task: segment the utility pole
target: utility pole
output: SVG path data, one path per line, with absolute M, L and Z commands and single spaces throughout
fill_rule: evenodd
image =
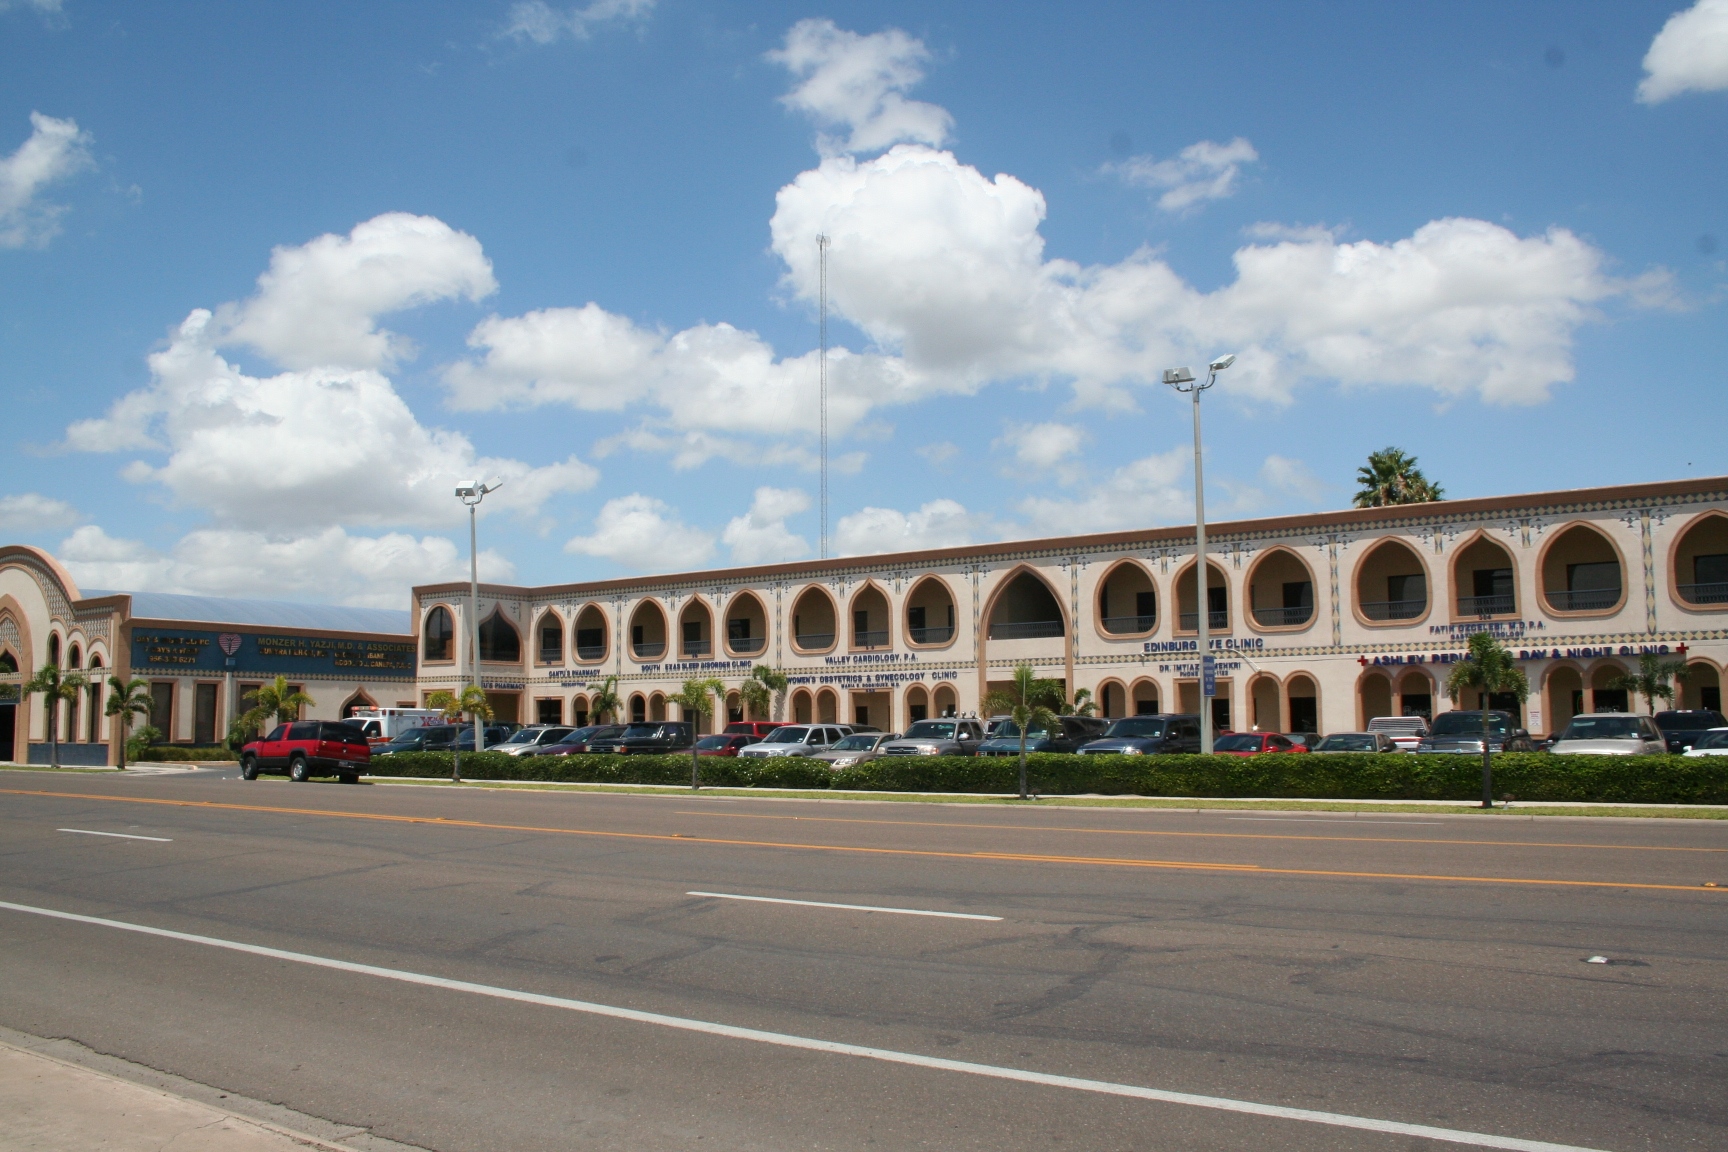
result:
M 827 377 L 826 379 L 827 347 L 826 323 L 827 317 L 827 265 L 830 240 L 824 233 L 817 236 L 819 255 L 819 444 L 820 466 L 820 558 L 827 559 L 829 552 L 829 511 Z

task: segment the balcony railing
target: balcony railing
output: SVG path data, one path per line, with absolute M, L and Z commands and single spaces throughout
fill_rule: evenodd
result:
M 1208 612 L 1208 625 L 1210 629 L 1223 629 L 1228 627 L 1228 611 L 1214 610 Z M 1186 631 L 1196 631 L 1198 627 L 1199 613 L 1195 611 L 1181 613 L 1179 617 L 1179 629 Z
M 1728 603 L 1728 583 L 1718 582 L 1716 583 L 1699 583 L 1678 585 L 1677 590 L 1681 598 L 1689 603 L 1702 605 Z
M 1516 610 L 1514 596 L 1510 593 L 1481 596 L 1460 597 L 1458 602 L 1460 615 L 1483 616 L 1510 614 Z
M 1426 611 L 1427 603 L 1425 599 L 1416 600 L 1396 600 L 1369 602 L 1360 602 L 1359 607 L 1363 615 L 1369 620 L 1380 621 L 1416 619 Z
M 795 636 L 795 642 L 798 647 L 807 650 L 820 650 L 830 648 L 835 642 L 835 633 L 800 633 Z
M 889 643 L 889 631 L 885 630 L 855 631 L 854 636 L 853 646 L 859 648 L 874 648 L 887 647 Z
M 1151 631 L 1155 625 L 1157 618 L 1153 615 L 1105 617 L 1100 620 L 1104 631 L 1113 634 L 1131 634 Z
M 909 628 L 908 631 L 911 642 L 915 644 L 938 644 L 945 643 L 954 636 L 955 630 L 952 626 L 942 626 L 938 627 Z
M 1258 608 L 1253 610 L 1254 622 L 1263 627 L 1274 627 L 1297 626 L 1307 623 L 1313 617 L 1314 609 L 1311 604 L 1306 606 Z
M 586 661 L 593 661 L 602 659 L 607 651 L 604 645 L 577 645 L 576 652 L 578 659 Z
M 1064 635 L 1063 623 L 1059 620 L 1045 621 L 992 623 L 989 628 L 988 637 L 992 639 L 1022 639 L 1060 637 Z
M 742 654 L 753 654 L 761 651 L 765 648 L 766 642 L 765 636 L 754 636 L 752 637 L 733 637 L 728 640 L 728 646 L 735 652 Z
M 1567 590 L 1546 591 L 1545 596 L 1551 606 L 1558 611 L 1599 611 L 1613 608 L 1620 600 L 1622 590 L 1615 588 L 1571 591 Z
M 642 641 L 633 643 L 632 650 L 637 658 L 647 658 L 663 656 L 667 647 L 663 641 Z
M 712 643 L 707 640 L 685 640 L 682 646 L 682 655 L 687 658 L 693 658 L 706 657 L 712 653 Z
M 563 655 L 561 648 L 544 648 L 539 651 L 538 662 L 542 664 L 553 664 L 562 663 Z

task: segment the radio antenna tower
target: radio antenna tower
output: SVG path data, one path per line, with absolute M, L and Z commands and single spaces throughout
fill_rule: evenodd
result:
M 819 444 L 820 466 L 820 558 L 827 559 L 829 552 L 829 536 L 828 425 L 826 364 L 827 360 L 827 263 L 830 238 L 820 233 L 817 238 L 819 253 Z

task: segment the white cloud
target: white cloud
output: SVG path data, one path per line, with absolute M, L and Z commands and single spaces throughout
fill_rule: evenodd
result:
M 590 536 L 573 538 L 566 543 L 565 552 L 604 558 L 638 572 L 659 572 L 694 569 L 707 562 L 715 549 L 711 535 L 682 523 L 669 505 L 658 499 L 637 493 L 607 501 L 596 517 L 594 531 Z
M 1298 507 L 1321 507 L 1335 494 L 1336 486 L 1328 483 L 1313 472 L 1304 461 L 1275 454 L 1266 456 L 1253 483 L 1224 478 L 1216 482 L 1217 491 L 1210 493 L 1208 509 L 1228 516 L 1245 517 Z
M 1707 92 L 1728 89 L 1728 0 L 1698 0 L 1693 6 L 1670 17 L 1654 38 L 1643 61 L 1646 74 L 1637 89 L 1637 100 L 1652 105 L 1688 91 Z
M 16 7 L 32 8 L 46 15 L 60 15 L 63 7 L 63 0 L 0 0 L 0 13 Z
M 589 40 L 596 25 L 645 19 L 654 8 L 655 0 L 595 0 L 587 6 L 559 10 L 542 0 L 525 0 L 512 6 L 501 35 L 542 45 L 553 43 L 565 35 L 577 40 Z
M 135 540 L 111 537 L 98 526 L 86 525 L 71 533 L 56 552 L 79 583 L 90 587 L 245 597 L 303 599 L 372 607 L 405 608 L 406 589 L 413 585 L 468 577 L 467 557 L 449 539 L 392 533 L 377 537 L 351 536 L 336 527 L 297 536 L 275 536 L 253 531 L 213 529 L 191 532 L 165 554 Z M 515 572 L 507 560 L 492 551 L 483 551 L 478 561 L 483 580 L 508 580 Z
M 1010 425 L 1002 437 L 995 441 L 992 446 L 1012 450 L 1016 465 L 1045 472 L 1056 469 L 1079 452 L 1086 438 L 1085 432 L 1077 426 L 1053 422 Z
M 876 151 L 898 142 L 908 141 L 940 146 L 952 131 L 952 116 L 940 106 L 906 99 L 905 92 L 922 80 L 930 54 L 923 42 L 895 28 L 864 36 L 839 28 L 829 19 L 805 19 L 790 28 L 782 48 L 768 53 L 766 58 L 787 68 L 799 83 L 781 100 L 787 107 L 807 115 L 821 127 L 843 129 L 849 134 L 843 139 L 825 134 L 817 138 L 822 153 Z
M 916 449 L 917 454 L 934 466 L 940 468 L 959 456 L 962 451 L 959 446 L 949 441 L 942 441 L 924 445 Z
M 1205 201 L 1225 198 L 1233 194 L 1241 166 L 1259 160 L 1257 152 L 1247 139 L 1238 137 L 1227 143 L 1201 141 L 1185 148 L 1175 157 L 1160 161 L 1146 155 L 1133 156 L 1123 161 L 1103 165 L 1103 172 L 1116 175 L 1130 186 L 1162 192 L 1157 205 L 1167 212 L 1183 212 Z
M 33 493 L 0 496 L 0 531 L 35 531 L 43 529 L 68 527 L 78 520 L 78 512 L 73 506 L 63 501 Z
M 32 133 L 10 156 L 0 157 L 0 248 L 42 247 L 60 231 L 59 220 L 66 210 L 65 206 L 44 202 L 39 195 L 46 187 L 91 165 L 89 152 L 90 138 L 72 119 L 58 119 L 32 111 Z
M 765 486 L 756 489 L 750 510 L 744 515 L 730 519 L 720 538 L 729 547 L 734 564 L 749 565 L 793 560 L 808 555 L 808 542 L 787 528 L 785 522 L 788 517 L 807 511 L 811 504 L 809 496 L 799 489 L 779 489 Z
M 965 507 L 952 499 L 942 498 L 926 503 L 910 514 L 887 508 L 868 507 L 839 519 L 835 537 L 838 554 L 843 556 L 885 553 L 965 545 L 981 534 L 989 534 L 984 518 L 969 513 Z
M 1148 527 L 1193 517 L 1192 456 L 1187 449 L 1180 448 L 1136 460 L 1118 469 L 1101 482 L 1089 486 L 1085 496 L 1073 500 L 1032 496 L 1018 505 L 1035 536 L 1064 535 Z
M 591 451 L 595 458 L 604 458 L 622 449 L 655 454 L 670 454 L 674 471 L 688 471 L 717 458 L 744 467 L 790 467 L 809 472 L 820 471 L 820 457 L 818 453 L 802 446 L 779 443 L 764 444 L 754 441 L 723 437 L 699 430 L 666 434 L 644 424 L 596 441 Z M 855 474 L 862 470 L 868 454 L 856 451 L 830 457 L 830 469 L 841 474 Z

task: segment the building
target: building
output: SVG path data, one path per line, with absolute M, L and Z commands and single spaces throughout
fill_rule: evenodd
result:
M 1533 688 L 1522 719 L 1536 735 L 1560 729 L 1576 713 L 1636 705 L 1610 683 L 1648 651 L 1687 662 L 1679 704 L 1719 708 L 1728 633 L 1728 477 L 1314 514 L 1209 525 L 1206 604 L 1219 673 L 1215 715 L 1221 728 L 1324 732 L 1358 730 L 1372 717 L 1445 711 L 1444 681 L 1471 633 L 1489 630 L 1517 654 Z M 1105 716 L 1198 710 L 1197 605 L 1193 528 L 1175 527 L 531 588 L 483 584 L 478 607 L 483 680 L 501 719 L 586 721 L 593 685 L 615 675 L 629 718 L 669 719 L 667 697 L 692 676 L 724 681 L 730 716 L 742 718 L 737 686 L 759 662 L 790 676 L 789 719 L 854 721 L 894 731 L 921 717 L 971 712 L 1020 660 L 1073 689 L 1089 689 Z M 413 589 L 419 695 L 465 683 L 470 589 L 461 583 Z
M 80 590 L 62 566 L 46 552 L 26 546 L 0 547 L 0 761 L 47 763 L 51 720 L 58 723 L 62 764 L 99 765 L 117 763 L 114 721 L 104 714 L 110 676 L 147 680 L 153 706 L 148 722 L 173 743 L 210 746 L 224 739 L 231 720 L 250 706 L 244 696 L 280 673 L 314 699 L 307 718 L 337 718 L 360 706 L 414 704 L 414 649 L 409 612 L 163 594 Z M 93 683 L 75 700 L 50 709 L 42 696 L 20 702 L 16 687 L 49 662 L 83 673 Z

